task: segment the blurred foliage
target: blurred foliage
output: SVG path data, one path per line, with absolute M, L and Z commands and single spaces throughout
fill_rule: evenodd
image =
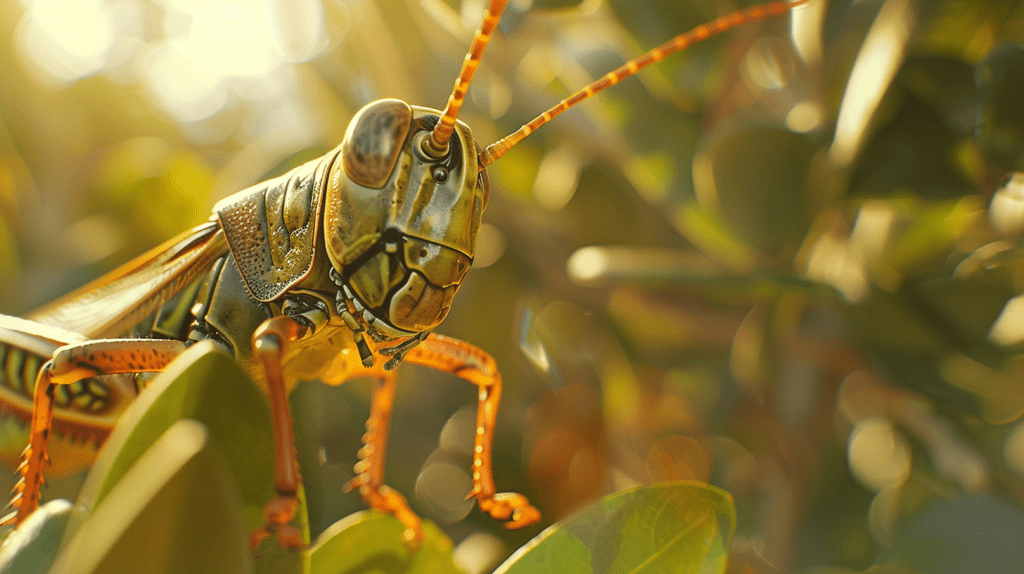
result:
M 737 521 L 730 572 L 949 572 L 957 564 L 1011 571 L 1020 562 L 1014 554 L 1024 499 L 1024 292 L 1021 241 L 1024 219 L 1024 7 L 1014 0 L 813 0 L 793 17 L 750 25 L 689 49 L 554 120 L 488 169 L 493 189 L 474 267 L 440 331 L 473 342 L 495 355 L 506 381 L 495 452 L 497 486 L 525 492 L 551 522 L 607 494 L 654 482 L 689 479 L 710 482 L 735 496 Z M 479 17 L 480 3 L 433 0 L 268 2 L 265 31 L 239 15 L 247 3 L 210 2 L 234 10 L 235 20 L 205 20 L 181 2 L 112 1 L 112 42 L 71 64 L 47 33 L 43 0 L 0 5 L 0 196 L 0 310 L 17 315 L 65 292 L 206 217 L 213 201 L 337 145 L 354 109 L 381 96 L 441 107 Z M 675 34 L 749 2 L 590 0 L 512 3 L 460 115 L 484 145 L 511 131 L 576 88 Z M 440 524 L 455 543 L 454 562 L 469 572 L 486 572 L 539 531 L 507 532 L 463 501 L 471 455 L 473 389 L 442 373 L 402 369 L 388 460 L 388 483 L 409 496 L 415 510 Z M 313 536 L 363 506 L 356 495 L 343 495 L 369 406 L 366 381 L 339 386 L 303 385 L 293 395 Z M 228 59 L 205 43 L 198 62 L 162 49 L 219 34 L 242 52 Z M 102 25 L 73 30 L 94 43 Z

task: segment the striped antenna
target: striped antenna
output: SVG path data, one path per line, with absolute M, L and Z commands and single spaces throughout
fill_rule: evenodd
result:
M 781 0 L 756 6 L 726 15 L 692 29 L 632 60 L 575 93 L 523 126 L 513 133 L 490 145 L 478 155 L 478 166 L 482 169 L 496 160 L 539 127 L 576 104 L 636 73 L 649 65 L 659 62 L 668 56 L 706 39 L 749 22 L 755 22 L 785 13 L 794 7 L 803 4 L 809 0 L 800 0 L 790 1 Z
M 485 49 L 491 37 L 493 31 L 499 22 L 507 0 L 492 0 L 479 28 L 475 34 L 469 51 L 465 57 L 461 70 L 441 117 L 431 134 L 431 138 L 424 140 L 423 151 L 432 157 L 441 157 L 448 151 L 448 142 L 453 132 L 457 116 L 463 102 L 473 76 L 478 67 Z

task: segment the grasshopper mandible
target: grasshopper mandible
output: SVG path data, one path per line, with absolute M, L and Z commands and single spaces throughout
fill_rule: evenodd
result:
M 691 44 L 744 23 L 781 14 L 802 2 L 777 1 L 725 16 L 680 35 L 587 86 L 510 135 L 481 151 L 467 126 L 456 119 L 471 80 L 506 2 L 491 0 L 444 111 L 418 107 L 393 98 L 370 103 L 354 114 L 341 145 L 325 156 L 216 203 L 210 221 L 183 234 L 96 281 L 22 319 L 0 316 L 0 351 L 4 358 L 2 408 L 30 421 L 30 441 L 19 468 L 21 478 L 14 498 L 15 522 L 19 524 L 38 506 L 51 429 L 103 441 L 118 413 L 137 391 L 133 374 L 160 371 L 191 343 L 209 338 L 224 347 L 269 395 L 275 441 L 275 485 L 279 495 L 265 506 L 266 525 L 252 533 L 252 545 L 275 533 L 281 546 L 297 548 L 303 544 L 297 529 L 289 524 L 297 510 L 298 471 L 287 396 L 299 380 L 321 380 L 332 385 L 366 375 L 374 380 L 366 445 L 352 482 L 370 506 L 394 514 L 406 527 L 405 538 L 412 544 L 423 538 L 419 519 L 401 495 L 383 484 L 383 461 L 398 363 L 406 361 L 451 373 L 480 387 L 471 490 L 481 509 L 513 529 L 537 522 L 541 514 L 519 493 L 497 493 L 491 473 L 491 445 L 502 379 L 491 356 L 473 345 L 430 332 L 443 320 L 474 258 L 476 238 L 489 193 L 486 167 L 544 123 L 580 101 Z

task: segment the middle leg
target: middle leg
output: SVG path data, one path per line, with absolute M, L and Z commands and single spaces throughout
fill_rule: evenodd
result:
M 366 424 L 367 431 L 363 437 L 364 446 L 359 453 L 360 459 L 355 466 L 356 477 L 345 485 L 346 492 L 358 489 L 363 498 L 372 508 L 392 514 L 406 526 L 403 536 L 405 544 L 415 549 L 421 544 L 424 536 L 420 519 L 409 507 L 407 501 L 401 494 L 383 483 L 385 459 L 389 425 L 394 403 L 396 374 L 394 370 L 382 372 L 374 376 L 371 403 L 371 412 Z

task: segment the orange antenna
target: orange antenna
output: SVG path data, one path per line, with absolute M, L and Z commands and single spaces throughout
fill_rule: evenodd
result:
M 459 75 L 440 119 L 431 133 L 431 137 L 423 141 L 423 151 L 432 157 L 439 157 L 446 153 L 448 148 L 448 142 L 453 132 L 457 116 L 463 102 L 473 76 L 478 67 L 485 49 L 491 37 L 492 32 L 499 22 L 507 0 L 492 0 L 481 24 L 474 36 L 470 49 L 465 58 Z
M 513 133 L 490 145 L 478 155 L 478 166 L 482 169 L 496 160 L 539 127 L 576 104 L 636 73 L 649 65 L 659 62 L 668 56 L 706 39 L 744 24 L 769 18 L 784 13 L 808 0 L 785 1 L 781 0 L 756 6 L 720 17 L 692 29 L 632 60 L 583 88 L 523 126 Z

